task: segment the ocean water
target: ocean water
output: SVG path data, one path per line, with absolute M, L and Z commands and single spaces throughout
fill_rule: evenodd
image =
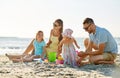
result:
M 23 53 L 32 40 L 32 38 L 24 38 L 10 37 L 0 37 L 0 55 L 4 55 L 6 53 L 19 53 L 19 54 Z M 79 51 L 80 50 L 85 50 L 85 48 L 83 44 L 84 38 L 75 38 L 77 42 L 80 47 Z M 120 38 L 115 38 L 116 41 L 118 45 L 119 54 L 120 52 Z M 46 41 L 44 42 L 48 42 L 48 38 L 43 39 Z

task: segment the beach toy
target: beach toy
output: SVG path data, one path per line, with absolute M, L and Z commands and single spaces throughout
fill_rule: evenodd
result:
M 62 60 L 64 59 L 60 56 L 58 56 L 58 60 Z
M 41 63 L 44 61 L 40 58 L 39 61 Z
M 36 61 L 40 63 L 43 63 L 43 60 L 40 58 L 36 58 L 32 60 Z
M 37 61 L 41 63 L 42 63 L 42 59 L 40 58 L 36 58 L 32 60 Z
M 56 54 L 58 53 L 54 52 L 48 52 L 48 58 L 49 62 L 55 62 L 56 60 Z
M 57 58 L 56 63 L 57 64 L 63 64 L 64 62 L 64 60 L 58 60 Z
M 48 59 L 45 59 L 44 62 L 47 63 L 48 63 Z
M 57 61 L 56 59 L 56 64 L 63 64 L 64 62 L 63 58 L 60 56 L 59 55 Z

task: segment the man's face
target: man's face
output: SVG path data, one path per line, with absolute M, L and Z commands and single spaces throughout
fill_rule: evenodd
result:
M 83 29 L 90 34 L 93 32 L 93 24 L 91 23 L 87 24 L 89 23 L 85 23 L 84 25 L 83 23 Z

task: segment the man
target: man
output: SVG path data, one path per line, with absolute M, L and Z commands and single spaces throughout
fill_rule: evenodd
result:
M 109 31 L 104 28 L 99 28 L 101 27 L 96 26 L 93 20 L 94 19 L 88 18 L 86 18 L 83 23 L 83 28 L 85 31 L 89 33 L 89 39 L 85 39 L 84 44 L 86 48 L 85 52 L 81 51 L 78 55 L 79 56 L 84 58 L 84 57 L 89 55 L 90 59 L 89 57 L 89 62 L 96 64 L 113 64 L 115 59 L 118 52 L 117 44 L 115 40 Z M 78 60 L 78 63 L 80 63 L 80 60 Z

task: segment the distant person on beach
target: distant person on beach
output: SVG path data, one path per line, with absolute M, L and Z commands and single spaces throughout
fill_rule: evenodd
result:
M 80 48 L 77 43 L 76 41 L 72 36 L 73 30 L 69 29 L 65 29 L 65 31 L 63 33 L 63 38 L 58 47 L 59 54 L 58 55 L 59 57 L 61 52 L 64 60 L 64 64 L 67 64 L 73 66 L 71 67 L 77 66 L 76 59 L 77 61 L 77 56 L 74 44 L 75 44 L 77 48 Z
M 27 48 L 24 53 L 27 53 L 33 50 L 34 50 L 34 54 L 29 54 L 17 55 L 19 56 L 15 55 L 10 55 L 6 54 L 7 57 L 14 62 L 22 62 L 20 61 L 26 62 L 30 62 L 34 60 L 32 59 L 39 58 L 44 58 L 45 54 L 44 56 L 45 46 L 45 42 L 43 38 L 43 32 L 42 31 L 38 31 L 36 35 L 36 38 L 32 41 L 30 46 L 29 49 Z
M 60 19 L 56 19 L 54 23 L 53 24 L 53 29 L 51 29 L 49 40 L 46 46 L 46 53 L 48 57 L 48 53 L 51 52 L 58 52 L 58 45 L 60 41 L 61 41 L 63 37 L 62 38 L 63 26 L 63 21 Z
M 83 51 L 79 52 L 79 54 L 78 55 L 82 58 L 86 58 L 84 57 L 89 56 L 89 62 L 86 62 L 86 64 L 90 62 L 96 64 L 113 64 L 115 59 L 118 52 L 118 49 L 117 44 L 115 40 L 109 31 L 104 28 L 103 28 L 96 26 L 93 20 L 94 19 L 88 18 L 86 18 L 83 23 L 83 28 L 85 31 L 89 33 L 89 40 L 87 37 L 84 41 L 84 44 L 86 48 L 85 52 Z M 81 61 L 79 58 L 78 63 L 81 63 Z

